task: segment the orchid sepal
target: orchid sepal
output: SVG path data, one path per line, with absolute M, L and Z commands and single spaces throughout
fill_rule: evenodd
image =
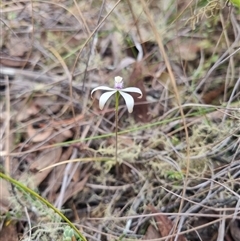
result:
M 95 91 L 100 90 L 104 90 L 109 91 L 113 90 L 113 88 L 106 86 L 99 86 L 95 88 L 91 91 L 91 97 Z
M 118 91 L 114 90 L 111 90 L 113 91 L 106 92 L 101 95 L 99 99 L 99 107 L 101 110 L 105 107 L 104 106 L 110 97 Z
M 127 107 L 129 113 L 132 113 L 134 104 L 134 100 L 132 96 L 130 94 L 122 92 L 120 92 L 120 95 L 123 97 Z
M 128 87 L 121 90 L 121 91 L 125 92 L 138 93 L 140 96 L 137 98 L 142 98 L 142 94 L 143 95 L 141 90 L 139 88 L 135 87 Z
M 107 86 L 101 86 L 94 88 L 91 92 L 91 97 L 96 90 L 102 90 L 109 91 L 109 92 L 104 93 L 100 96 L 99 101 L 99 107 L 101 110 L 105 107 L 104 106 L 108 100 L 113 94 L 118 93 L 123 97 L 127 107 L 129 113 L 131 113 L 133 110 L 134 102 L 134 98 L 129 94 L 127 93 L 135 93 L 139 94 L 139 97 L 137 98 L 142 98 L 143 95 L 141 90 L 140 89 L 136 87 L 131 87 L 123 88 L 122 89 L 123 85 L 122 77 L 118 76 L 116 76 L 115 79 L 115 88 L 111 88 Z

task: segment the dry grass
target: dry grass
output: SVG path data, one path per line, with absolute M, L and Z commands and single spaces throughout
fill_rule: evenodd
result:
M 240 87 L 240 45 L 239 10 L 228 6 L 224 1 L 129 1 L 22 1 L 2 1 L 1 24 L 2 33 L 1 50 L 1 80 L 0 84 L 1 132 L 0 150 L 2 170 L 38 191 L 70 218 L 89 240 L 137 240 L 144 239 L 148 226 L 154 226 L 154 216 L 167 215 L 173 222 L 169 238 L 182 233 L 187 240 L 224 240 L 224 236 L 229 240 L 236 241 L 233 236 L 235 219 L 239 220 L 240 134 L 240 104 L 239 99 Z M 62 240 L 63 226 L 58 219 L 31 197 L 1 183 L 4 198 L 0 197 L 1 223 L 6 223 L 7 218 L 17 221 L 16 232 L 21 233 L 20 240 Z M 116 145 L 114 135 L 115 125 L 114 104 L 110 101 L 102 112 L 98 109 L 98 96 L 91 100 L 89 92 L 98 85 L 111 85 L 116 74 L 123 76 L 127 85 L 140 87 L 144 93 L 144 100 L 137 102 L 133 113 L 129 115 L 122 101 L 119 115 L 118 162 L 114 159 Z M 148 239 L 167 240 L 158 228 L 159 236 L 150 235 Z M 156 215 L 151 207 L 159 211 Z

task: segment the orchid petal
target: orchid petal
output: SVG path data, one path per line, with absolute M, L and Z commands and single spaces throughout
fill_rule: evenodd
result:
M 133 87 L 127 87 L 129 88 L 125 88 L 120 91 L 124 92 L 128 92 L 137 93 L 141 95 L 137 98 L 142 98 L 142 94 L 143 95 L 141 90 L 139 88 Z
M 93 93 L 98 90 L 103 90 L 110 91 L 114 91 L 115 89 L 105 86 L 101 86 L 94 88 L 91 92 L 91 97 Z
M 123 91 L 119 91 L 119 92 L 124 99 L 127 107 L 128 108 L 128 112 L 131 113 L 132 113 L 134 104 L 134 100 L 132 96 L 130 94 L 122 92 Z
M 99 108 L 102 110 L 103 109 L 105 104 L 112 95 L 118 91 L 116 90 L 115 90 L 111 88 L 109 89 L 113 90 L 102 94 L 99 99 Z

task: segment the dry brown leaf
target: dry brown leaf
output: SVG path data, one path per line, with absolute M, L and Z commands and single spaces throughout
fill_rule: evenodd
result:
M 1 35 L 2 35 L 0 39 L 0 47 L 2 50 L 3 45 L 5 44 L 7 35 L 7 31 L 2 27 L 1 30 Z
M 64 164 L 54 167 L 54 169 L 50 174 L 49 173 L 50 177 L 48 180 L 48 188 L 47 193 L 49 193 L 45 195 L 47 195 L 48 202 L 49 201 L 52 203 L 54 203 L 56 200 L 58 196 L 57 190 L 59 189 L 62 184 L 63 177 L 65 168 L 66 168 L 66 164 Z M 68 159 L 65 159 L 61 161 L 64 161 Z
M 84 178 L 84 179 L 77 183 L 70 183 L 70 184 L 67 189 L 64 196 L 63 203 L 63 204 L 69 199 L 81 191 L 82 191 L 85 186 L 86 183 L 88 179 L 89 175 L 86 175 Z
M 173 53 L 174 57 L 179 56 L 182 60 L 191 61 L 196 60 L 194 59 L 198 58 L 198 53 L 200 49 L 199 43 L 196 41 L 191 40 L 193 39 L 181 38 L 176 38 L 168 44 L 168 48 L 171 50 L 169 52 Z
M 216 220 L 213 216 L 218 214 L 218 212 L 211 210 L 204 210 L 200 213 L 204 215 L 193 219 L 193 223 L 192 221 L 191 226 L 193 228 L 197 228 L 197 232 L 198 233 L 194 232 L 189 233 L 189 235 L 190 239 L 211 240 L 217 240 L 218 235 L 219 223 L 210 223 Z M 201 226 L 202 226 L 202 228 L 198 228 Z
M 161 235 L 161 237 L 167 237 L 170 233 L 171 235 L 171 231 L 173 228 L 173 224 L 169 218 L 165 215 L 160 214 L 156 209 L 152 206 L 150 206 L 150 209 L 152 213 L 159 213 L 159 215 L 158 215 L 154 217 L 158 227 L 159 231 Z M 177 241 L 187 241 L 183 235 L 179 235 Z M 173 241 L 174 240 L 174 236 L 173 238 L 170 238 L 169 241 Z
M 146 122 L 149 121 L 148 108 L 147 100 L 146 97 L 146 93 L 143 81 L 142 67 L 142 63 L 140 62 L 136 62 L 132 73 L 129 78 L 129 86 L 138 88 L 141 90 L 143 95 L 141 99 L 137 97 L 139 97 L 139 95 L 132 93 L 134 94 L 130 94 L 133 96 L 135 103 L 133 111 L 134 117 L 136 121 Z M 142 103 L 141 105 L 141 102 L 144 102 L 144 104 Z
M 37 106 L 42 109 L 42 108 L 46 109 L 47 114 L 50 114 L 55 113 L 60 110 L 61 106 L 61 104 L 59 104 L 57 100 L 57 96 L 53 96 L 55 95 L 51 96 L 44 96 L 35 98 L 34 103 Z
M 142 239 L 143 240 L 149 240 L 154 239 L 161 238 L 160 234 L 152 224 L 150 224 L 146 232 L 146 233 Z
M 235 220 L 230 223 L 230 230 L 232 237 L 234 240 L 235 241 L 240 241 L 240 220 L 235 219 Z
M 62 153 L 62 148 L 60 147 L 49 150 L 46 150 L 41 153 L 39 157 L 36 158 L 36 160 L 34 160 L 30 167 L 30 169 L 34 174 L 35 172 L 33 179 L 32 184 L 33 182 L 33 187 L 37 187 L 46 177 L 50 172 L 51 172 L 52 168 L 50 168 L 44 171 L 40 172 L 38 172 L 38 171 L 55 163 L 58 162 Z M 28 178 L 29 174 L 30 173 L 25 173 L 21 178 L 21 180 L 25 180 Z
M 205 104 L 209 104 L 213 103 L 216 99 L 220 99 L 219 98 L 222 93 L 224 93 L 225 88 L 225 84 L 222 84 L 220 87 L 216 88 L 213 90 L 211 90 L 206 93 L 202 96 L 202 99 Z
M 34 171 L 38 172 L 40 170 L 46 167 L 59 161 L 60 157 L 62 153 L 62 148 L 60 147 L 59 147 L 49 150 L 42 151 L 42 152 L 38 158 L 34 161 L 33 162 L 30 167 L 31 170 Z
M 48 179 L 49 186 L 48 184 L 49 189 L 48 200 L 51 202 L 55 202 L 56 198 L 56 193 L 60 186 L 63 179 L 64 172 L 66 165 L 67 164 L 63 164 L 55 167 L 53 173 L 52 171 Z M 64 161 L 69 160 L 73 150 L 73 147 L 70 146 L 67 150 L 63 152 L 59 161 L 60 162 Z
M 0 64 L 5 65 L 3 66 L 14 67 L 24 67 L 28 62 L 28 60 L 22 59 L 24 58 L 14 57 L 10 57 L 5 54 L 2 54 L 1 52 Z
M 18 238 L 17 229 L 16 231 L 16 226 L 12 221 L 10 224 L 6 225 L 5 224 L 0 232 L 0 241 L 16 241 L 20 240 Z
M 78 115 L 76 115 L 75 118 L 72 118 L 64 120 L 55 121 L 51 122 L 55 125 L 54 126 L 58 125 L 67 126 L 81 121 L 86 117 L 82 114 Z
M 17 121 L 20 122 L 24 121 L 28 119 L 29 119 L 29 117 L 37 114 L 38 112 L 39 114 L 40 109 L 33 103 L 32 103 L 29 105 L 25 105 L 23 101 L 22 103 L 21 103 L 17 106 L 18 108 L 18 112 L 16 118 Z
M 45 128 L 43 128 L 40 124 L 41 128 L 34 128 L 31 124 L 27 126 L 27 132 L 28 136 L 31 140 L 33 142 L 40 142 L 44 141 L 52 134 L 53 130 L 53 128 L 48 126 Z
M 26 52 L 30 51 L 31 47 L 30 40 L 26 38 L 22 38 L 14 36 L 11 36 L 9 40 L 8 42 L 7 40 L 6 46 L 9 51 L 10 56 L 20 57 L 24 55 Z
M 24 37 L 22 38 L 18 36 L 9 36 L 11 37 L 7 40 L 5 45 L 8 50 L 8 54 L 1 54 L 1 56 L 0 63 L 6 66 L 15 67 L 21 67 L 25 66 L 28 61 L 28 60 L 23 59 L 23 56 L 28 52 L 31 50 L 31 44 L 29 39 Z
M 73 132 L 71 130 L 67 129 L 63 129 L 61 130 L 60 128 L 56 128 L 57 130 L 55 131 L 60 133 L 58 134 L 53 136 L 53 138 L 51 140 L 52 143 L 58 143 L 63 142 L 72 137 L 73 136 Z

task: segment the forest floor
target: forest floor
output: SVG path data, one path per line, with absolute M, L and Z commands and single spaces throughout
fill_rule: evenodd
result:
M 240 46 L 240 9 L 223 0 L 177 1 L 120 1 L 40 0 L 13 1 L 2 0 L 1 4 L 0 75 L 0 214 L 0 241 L 34 240 L 38 241 L 81 241 L 76 233 L 66 237 L 67 224 L 50 208 L 30 193 L 7 181 L 5 174 L 38 193 L 66 216 L 88 241 L 138 240 L 213 241 L 240 241 Z M 116 128 L 115 100 L 112 96 L 101 111 L 98 103 L 102 90 L 97 90 L 91 98 L 91 91 L 98 86 L 114 87 L 114 79 L 117 75 L 123 77 L 125 87 L 137 87 L 143 92 L 142 98 L 133 95 L 135 102 L 133 112 L 129 114 L 123 98 L 119 99 L 118 120 Z

